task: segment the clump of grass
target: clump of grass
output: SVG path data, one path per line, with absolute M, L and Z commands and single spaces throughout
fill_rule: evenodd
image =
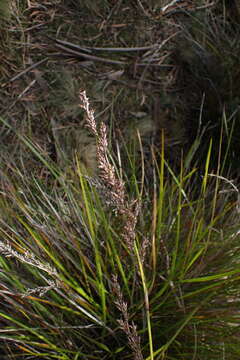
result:
M 234 183 L 220 176 L 220 170 L 210 176 L 211 145 L 205 163 L 205 171 L 198 189 L 194 194 L 194 186 L 197 170 L 181 166 L 180 174 L 175 174 L 165 160 L 163 140 L 159 163 L 153 153 L 152 182 L 144 180 L 144 172 L 140 180 L 135 173 L 136 165 L 130 161 L 131 182 L 130 186 L 120 160 L 115 162 L 108 148 L 107 129 L 103 123 L 97 124 L 85 93 L 80 92 L 81 105 L 84 109 L 89 130 L 95 135 L 97 152 L 98 174 L 94 179 L 83 174 L 77 153 L 71 176 L 67 178 L 29 138 L 19 135 L 20 139 L 41 163 L 44 171 L 37 177 L 28 172 L 24 165 L 17 167 L 6 157 L 2 159 L 0 205 L 0 249 L 1 253 L 0 262 L 1 328 L 0 333 L 1 347 L 6 354 L 4 358 L 79 359 L 200 359 L 239 358 L 238 332 L 239 326 L 238 304 L 239 286 L 239 267 L 238 192 Z

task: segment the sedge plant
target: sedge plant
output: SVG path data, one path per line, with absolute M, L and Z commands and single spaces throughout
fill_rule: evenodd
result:
M 177 360 L 184 359 L 239 359 L 240 348 L 238 339 L 239 327 L 238 299 L 239 295 L 239 271 L 238 189 L 233 182 L 221 175 L 219 162 L 215 175 L 210 169 L 212 150 L 210 141 L 203 174 L 199 174 L 197 166 L 186 166 L 181 161 L 179 173 L 174 172 L 166 160 L 164 148 L 164 133 L 159 154 L 152 148 L 152 159 L 133 158 L 141 163 L 142 174 L 135 174 L 138 167 L 129 155 L 130 163 L 123 164 L 112 155 L 108 143 L 107 126 L 103 123 L 97 123 L 85 91 L 80 92 L 80 104 L 86 114 L 87 127 L 96 140 L 97 173 L 94 177 L 86 174 L 76 153 L 69 176 L 64 176 L 64 171 L 47 157 L 32 140 L 19 134 L 19 139 L 41 164 L 43 175 L 36 176 L 26 169 L 16 165 L 8 158 L 2 157 L 0 204 L 0 294 L 1 298 L 0 321 L 0 344 L 3 359 L 60 359 L 64 360 L 91 359 Z M 131 185 L 127 183 L 132 170 Z M 3 123 L 11 130 L 10 126 L 2 119 Z M 129 167 L 125 173 L 124 166 Z

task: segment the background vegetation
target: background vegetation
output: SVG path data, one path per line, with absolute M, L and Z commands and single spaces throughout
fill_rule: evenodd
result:
M 195 359 L 239 359 L 239 192 L 238 188 L 239 160 L 239 45 L 240 13 L 237 1 L 142 1 L 107 0 L 95 1 L 5 1 L 1 0 L 0 70 L 1 76 L 0 101 L 1 106 L 0 273 L 0 348 L 3 359 L 141 359 Z

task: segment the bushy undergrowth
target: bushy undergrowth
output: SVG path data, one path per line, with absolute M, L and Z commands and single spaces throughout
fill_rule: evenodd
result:
M 172 359 L 239 359 L 239 232 L 238 228 L 239 214 L 238 191 L 233 183 L 221 176 L 220 165 L 216 174 L 209 174 L 209 165 L 211 161 L 211 143 L 205 162 L 205 171 L 198 176 L 197 169 L 188 170 L 183 161 L 179 174 L 174 174 L 164 157 L 164 144 L 159 155 L 152 153 L 152 160 L 147 179 L 144 170 L 148 165 L 142 156 L 142 174 L 136 176 L 136 165 L 129 153 L 128 176 L 122 167 L 120 155 L 115 158 L 109 151 L 107 129 L 103 123 L 97 124 L 85 93 L 80 92 L 81 105 L 85 110 L 89 131 L 95 136 L 97 153 L 98 175 L 93 178 L 85 175 L 81 170 L 81 165 L 76 154 L 75 163 L 67 176 L 46 157 L 30 139 L 17 134 L 24 145 L 41 162 L 42 172 L 38 177 L 32 175 L 24 165 L 17 167 L 6 158 L 2 157 L 0 217 L 1 251 L 0 264 L 1 328 L 0 332 L 1 348 L 6 353 L 0 358 L 53 359 L 73 360 L 80 359 Z

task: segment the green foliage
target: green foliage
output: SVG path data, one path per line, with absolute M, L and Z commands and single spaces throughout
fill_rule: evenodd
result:
M 9 173 L 9 159 L 3 159 L 1 194 L 1 270 L 0 277 L 2 304 L 0 315 L 2 326 L 0 337 L 12 346 L 8 358 L 16 356 L 49 359 L 126 359 L 131 355 L 136 359 L 186 359 L 194 356 L 198 359 L 218 359 L 227 354 L 226 358 L 237 359 L 239 355 L 237 331 L 239 324 L 237 309 L 239 273 L 238 259 L 239 255 L 238 236 L 236 221 L 238 214 L 231 190 L 235 186 L 220 176 L 210 177 L 211 146 L 205 164 L 205 171 L 198 191 L 194 192 L 197 170 L 186 170 L 183 166 L 179 175 L 174 173 L 166 162 L 163 144 L 159 163 L 156 159 L 152 172 L 152 183 L 141 183 L 136 175 L 132 174 L 133 184 L 123 201 L 117 200 L 113 203 L 113 191 L 107 179 L 100 182 L 84 175 L 78 159 L 67 179 L 61 171 L 29 140 L 20 136 L 21 140 L 38 158 L 48 177 L 35 177 L 25 169 L 20 169 L 11 164 Z M 136 169 L 132 156 L 129 171 Z
M 185 2 L 171 2 L 79 1 L 55 1 L 42 4 L 12 1 L 13 19 L 1 38 L 3 84 L 0 89 L 0 100 L 3 105 L 1 122 L 0 213 L 0 345 L 3 359 L 51 359 L 74 360 L 81 359 L 188 360 L 239 359 L 239 191 L 233 177 L 238 174 L 239 130 L 239 10 L 237 1 L 196 1 L 194 7 Z M 92 63 L 87 65 L 57 47 L 44 35 L 69 41 L 84 47 L 126 47 L 119 52 L 102 51 L 93 55 L 109 59 L 111 63 Z M 83 91 L 79 94 L 80 88 L 87 88 L 96 111 L 95 118 Z M 0 10 L 6 19 L 9 2 L 1 1 Z M 125 50 L 158 43 L 143 52 Z M 116 69 L 110 60 L 120 60 L 125 66 Z M 94 118 L 103 121 L 98 127 Z

